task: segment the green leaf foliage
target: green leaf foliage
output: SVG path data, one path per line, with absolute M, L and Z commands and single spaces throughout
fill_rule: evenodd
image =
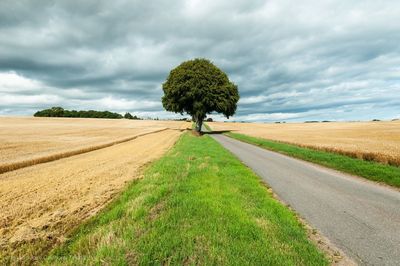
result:
M 86 111 L 66 110 L 61 107 L 52 107 L 52 108 L 39 111 L 34 114 L 35 117 L 65 117 L 86 118 L 99 118 L 116 119 L 120 119 L 123 117 L 120 114 L 107 111 L 100 111 L 90 110 Z
M 221 113 L 228 118 L 234 114 L 236 110 L 239 97 L 238 86 L 231 82 L 226 74 L 207 59 L 195 59 L 184 62 L 171 71 L 166 81 L 163 85 L 164 96 L 162 98 L 163 105 L 166 110 L 181 114 L 186 113 L 192 116 L 195 121 L 204 119 L 206 115 L 215 112 Z

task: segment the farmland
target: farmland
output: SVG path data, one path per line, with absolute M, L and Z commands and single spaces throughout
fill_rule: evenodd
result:
M 155 263 L 190 264 L 228 264 L 232 262 L 260 264 L 325 265 L 330 260 L 342 259 L 338 252 L 325 253 L 317 248 L 294 213 L 272 197 L 270 191 L 253 172 L 209 136 L 196 136 L 182 131 L 193 124 L 185 122 L 166 121 L 110 120 L 59 118 L 0 118 L 1 167 L 5 170 L 0 174 L 0 264 L 20 264 L 43 263 L 51 265 L 58 264 L 150 264 Z M 295 143 L 299 131 L 303 130 L 306 138 L 313 139 L 310 127 L 317 131 L 314 124 L 279 125 L 220 123 L 215 122 L 207 124 L 214 130 L 231 130 L 235 132 L 250 135 L 274 132 L 279 141 Z M 377 127 L 369 139 L 362 136 L 374 152 L 385 152 L 383 148 L 374 150 L 375 134 L 396 133 L 400 122 L 384 123 L 386 130 L 382 131 Z M 334 142 L 334 136 L 339 136 L 336 142 L 349 136 L 356 138 L 354 133 L 332 133 L 334 128 L 320 130 L 316 137 L 323 143 L 320 131 L 328 133 L 327 145 Z M 384 168 L 390 166 L 374 163 Z M 298 143 L 304 147 L 310 143 Z M 331 127 L 342 123 L 331 123 Z
M 303 227 L 291 211 L 276 200 L 253 172 L 209 136 L 196 137 L 186 132 L 169 152 L 145 171 L 144 178 L 132 183 L 119 198 L 98 215 L 80 227 L 65 245 L 56 248 L 44 262 L 45 265 L 328 265 L 328 258 L 310 242 Z
M 186 127 L 186 123 L 171 121 L 158 121 L 144 120 L 144 121 L 96 119 L 44 118 L 29 118 L 25 117 L 17 118 L 10 118 L 4 117 L 0 119 L 0 173 L 30 165 L 70 156 L 93 150 L 128 140 L 147 133 L 163 130 L 167 128 L 176 129 L 182 129 Z
M 134 121 L 119 120 L 65 119 L 1 118 L 1 162 L 9 163 L 63 153 L 67 151 L 91 147 L 123 139 L 132 138 L 141 134 L 155 132 L 119 144 L 93 150 L 44 164 L 39 164 L 4 173 L 0 177 L 0 258 L 10 256 L 26 261 L 26 257 L 32 258 L 56 243 L 63 241 L 64 235 L 84 220 L 94 215 L 103 207 L 130 181 L 139 177 L 143 166 L 160 157 L 176 142 L 181 133 L 181 129 L 186 127 L 186 122 Z
M 247 123 L 230 123 L 214 122 L 208 124 L 212 129 L 218 131 L 229 130 L 233 132 L 251 136 L 298 145 L 304 147 L 333 152 L 361 159 L 377 161 L 377 162 L 399 166 L 400 164 L 400 121 L 392 121 L 390 122 L 341 122 L 319 123 L 297 123 L 275 124 Z

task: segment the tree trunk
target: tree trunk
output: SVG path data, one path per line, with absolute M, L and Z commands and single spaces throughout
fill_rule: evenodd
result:
M 196 120 L 196 131 L 200 133 L 201 131 L 202 126 L 203 122 L 203 119 L 199 118 L 197 119 Z

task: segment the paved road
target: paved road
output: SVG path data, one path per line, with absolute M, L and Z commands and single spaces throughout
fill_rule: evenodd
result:
M 400 192 L 393 189 L 377 185 L 359 178 L 350 176 L 276 153 L 220 135 L 213 134 L 211 136 L 239 158 L 243 162 L 252 169 L 271 186 L 276 194 L 293 208 L 315 228 L 353 259 L 361 265 L 400 265 Z

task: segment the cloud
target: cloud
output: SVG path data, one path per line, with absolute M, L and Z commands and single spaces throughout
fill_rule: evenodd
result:
M 128 110 L 141 111 L 151 110 L 156 109 L 154 110 L 160 109 L 160 105 L 161 105 L 159 101 L 153 101 L 145 100 L 141 101 L 133 100 L 129 100 L 121 98 L 119 99 L 110 96 L 108 97 L 102 98 L 98 100 L 93 101 L 93 105 L 98 106 L 98 108 L 115 110 L 120 111 Z
M 44 94 L 40 95 L 14 95 L 0 94 L 0 96 L 2 99 L 1 106 L 4 106 L 10 108 L 15 105 L 22 105 L 26 106 L 37 105 L 47 105 L 51 104 L 54 105 L 61 104 L 61 100 L 58 96 L 52 95 L 48 95 Z
M 148 116 L 173 117 L 177 115 L 163 111 L 160 101 L 162 94 L 161 85 L 170 70 L 181 62 L 196 57 L 206 57 L 222 68 L 239 87 L 241 97 L 235 119 L 251 121 L 349 119 L 393 118 L 397 116 L 400 99 L 400 46 L 399 1 L 304 1 L 299 6 L 288 0 L 252 1 L 182 1 L 161 1 L 153 2 L 137 0 L 94 1 L 60 0 L 21 1 L 3 0 L 0 4 L 0 114 L 30 114 L 36 110 L 59 104 L 67 108 L 84 109 L 107 109 L 120 112 L 130 111 Z
M 14 72 L 8 72 L 4 73 L 0 73 L 0 93 L 25 92 L 23 91 L 39 90 L 39 89 L 44 86 L 38 82 L 39 81 L 29 79 L 19 75 Z

